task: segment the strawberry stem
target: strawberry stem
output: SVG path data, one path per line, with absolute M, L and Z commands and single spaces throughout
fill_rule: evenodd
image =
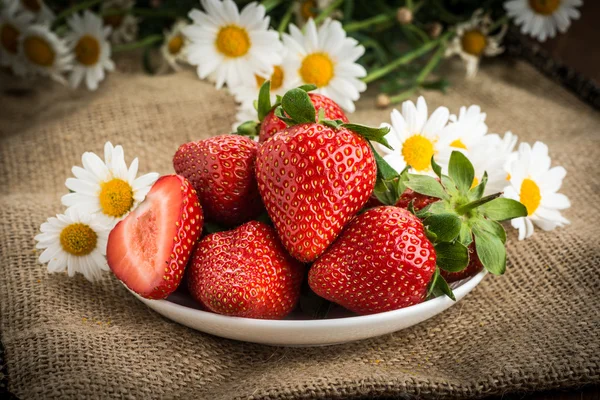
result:
M 463 215 L 476 208 L 497 198 L 503 194 L 500 192 L 493 194 L 489 195 L 482 198 L 457 207 L 456 212 Z

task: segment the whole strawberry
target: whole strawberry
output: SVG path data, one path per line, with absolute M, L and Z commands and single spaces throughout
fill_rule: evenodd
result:
M 376 166 L 374 157 L 368 142 L 357 131 L 374 138 L 381 138 L 388 131 L 320 119 L 317 124 L 315 110 L 307 94 L 300 89 L 293 89 L 284 96 L 282 102 L 283 109 L 277 109 L 278 116 L 292 126 L 267 140 L 259 149 L 256 165 L 256 176 L 261 197 L 283 243 L 292 256 L 303 262 L 312 262 L 333 242 L 346 223 L 363 207 L 372 192 L 376 178 Z
M 141 296 L 150 299 L 164 299 L 178 287 L 184 274 L 186 264 L 202 230 L 203 224 L 203 213 L 195 191 L 188 180 L 178 175 L 168 175 L 159 178 L 149 191 L 144 201 L 124 219 L 115 226 L 109 235 L 106 252 L 107 262 L 114 274 L 130 289 Z
M 323 95 L 314 93 L 308 93 L 310 99 L 315 109 L 318 113 L 320 109 L 324 109 L 324 117 L 331 120 L 340 120 L 346 124 L 349 120 L 339 105 L 329 98 Z M 259 133 L 259 141 L 263 142 L 275 134 L 287 128 L 286 122 L 284 122 L 275 115 L 275 108 L 273 108 L 265 117 L 261 122 Z
M 192 296 L 208 309 L 216 313 L 241 317 L 269 319 L 279 319 L 285 317 L 295 306 L 298 300 L 305 267 L 286 253 L 273 228 L 261 222 L 251 221 L 231 231 L 213 233 L 203 238 L 198 244 L 189 267 L 188 287 Z
M 422 222 L 407 210 L 392 206 L 383 206 L 369 210 L 354 218 L 334 243 L 310 268 L 308 281 L 311 289 L 320 296 L 359 314 L 370 314 L 398 309 L 422 302 L 426 297 L 429 284 L 436 270 L 436 253 L 433 245 L 425 234 Z
M 254 171 L 258 144 L 248 138 L 237 135 L 223 135 L 181 145 L 174 156 L 173 165 L 176 172 L 190 180 L 198 195 L 207 219 L 227 226 L 234 226 L 250 220 L 260 214 L 263 209 L 255 178 Z

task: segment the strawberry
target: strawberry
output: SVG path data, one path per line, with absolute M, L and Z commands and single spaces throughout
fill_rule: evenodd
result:
M 439 199 L 433 197 L 420 194 L 415 192 L 411 189 L 407 188 L 402 194 L 394 206 L 407 209 L 412 200 L 413 207 L 416 212 L 435 202 L 439 200 Z M 367 208 L 371 208 L 379 206 L 384 205 L 375 195 L 372 195 L 365 206 Z
M 369 210 L 358 216 L 350 223 L 334 243 L 310 268 L 308 281 L 311 289 L 320 296 L 359 314 L 370 314 L 398 309 L 422 302 L 426 298 L 428 287 L 436 269 L 436 253 L 433 245 L 426 236 L 422 222 L 407 210 L 392 206 L 383 206 Z
M 251 221 L 231 231 L 213 233 L 202 239 L 195 250 L 188 274 L 188 288 L 193 297 L 210 310 L 216 313 L 249 318 L 278 319 L 285 317 L 295 306 L 298 300 L 305 267 L 286 253 L 273 228 L 261 222 Z
M 466 267 L 462 270 L 458 272 L 451 272 L 443 270 L 440 271 L 442 277 L 449 283 L 455 282 L 475 275 L 483 270 L 483 265 L 478 257 L 476 252 L 474 243 L 471 243 L 468 247 L 469 261 Z
M 324 110 L 324 117 L 331 120 L 340 120 L 345 123 L 349 122 L 347 117 L 339 105 L 329 98 L 323 95 L 314 93 L 308 93 L 310 99 L 316 111 L 319 112 L 320 108 Z M 287 124 L 275 115 L 275 107 L 269 112 L 261 122 L 259 133 L 259 141 L 264 142 L 276 133 L 281 131 L 287 128 Z
M 144 201 L 124 219 L 117 224 L 109 235 L 106 254 L 109 267 L 117 277 L 130 289 L 144 298 L 153 299 L 164 299 L 178 287 L 183 276 L 186 264 L 202 230 L 203 224 L 203 213 L 195 191 L 188 180 L 178 175 L 169 175 L 159 178 L 148 193 Z
M 227 226 L 234 226 L 252 219 L 261 213 L 263 208 L 259 194 L 254 173 L 255 162 L 258 144 L 248 138 L 237 135 L 223 135 L 181 145 L 174 156 L 173 165 L 176 172 L 190 180 L 197 192 L 205 214 L 206 219 Z
M 333 242 L 343 227 L 364 205 L 372 192 L 376 178 L 376 166 L 374 157 L 368 142 L 362 135 L 379 139 L 387 133 L 387 128 L 377 129 L 321 119 L 317 124 L 315 110 L 307 93 L 300 89 L 291 89 L 282 99 L 282 108 L 278 108 L 275 114 L 287 124 L 295 124 L 269 139 L 260 148 L 257 156 L 256 173 L 259 190 L 266 208 L 284 245 L 292 256 L 303 262 L 312 262 Z

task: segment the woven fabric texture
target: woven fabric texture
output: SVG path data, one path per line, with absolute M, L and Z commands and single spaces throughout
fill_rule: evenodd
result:
M 83 151 L 101 153 L 105 141 L 124 145 L 127 162 L 138 156 L 142 172 L 172 173 L 171 159 L 179 144 L 228 132 L 236 112 L 232 97 L 198 80 L 191 71 L 154 78 L 137 74 L 112 74 L 97 92 L 73 91 L 40 81 L 32 87 L 3 78 L 0 113 L 0 336 L 4 346 L 10 391 L 22 398 L 146 398 L 253 398 L 345 398 L 376 395 L 418 396 L 425 398 L 481 397 L 485 395 L 576 386 L 600 382 L 600 227 L 595 221 L 600 220 L 600 114 L 522 62 L 489 64 L 473 82 L 459 79 L 447 94 L 426 93 L 430 109 L 444 104 L 456 113 L 460 105 L 479 104 L 488 115 L 488 126 L 495 132 L 513 131 L 524 141 L 542 140 L 549 145 L 554 164 L 564 165 L 568 172 L 562 190 L 574 204 L 565 214 L 572 222 L 568 227 L 550 232 L 537 231 L 531 239 L 519 243 L 513 230 L 509 228 L 509 267 L 505 277 L 488 277 L 460 303 L 440 315 L 413 328 L 369 340 L 323 348 L 279 348 L 232 341 L 197 332 L 164 319 L 141 304 L 108 272 L 100 283 L 91 284 L 79 276 L 49 275 L 37 261 L 34 237 L 44 219 L 64 210 L 59 201 L 72 165 L 79 165 Z M 375 110 L 373 93 L 360 100 L 353 120 L 372 125 L 389 120 L 389 110 Z

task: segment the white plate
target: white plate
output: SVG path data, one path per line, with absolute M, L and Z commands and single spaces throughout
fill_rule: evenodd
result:
M 431 318 L 455 304 L 456 303 L 444 295 L 407 308 L 365 316 L 357 316 L 346 311 L 340 307 L 332 309 L 327 319 L 309 319 L 297 311 L 283 320 L 264 320 L 226 316 L 200 310 L 195 302 L 187 292 L 177 291 L 165 300 L 148 300 L 135 295 L 149 307 L 169 319 L 196 330 L 231 339 L 278 346 L 318 346 L 345 343 L 392 333 L 409 327 Z M 478 285 L 486 274 L 485 270 L 470 278 L 452 285 L 457 302 Z

